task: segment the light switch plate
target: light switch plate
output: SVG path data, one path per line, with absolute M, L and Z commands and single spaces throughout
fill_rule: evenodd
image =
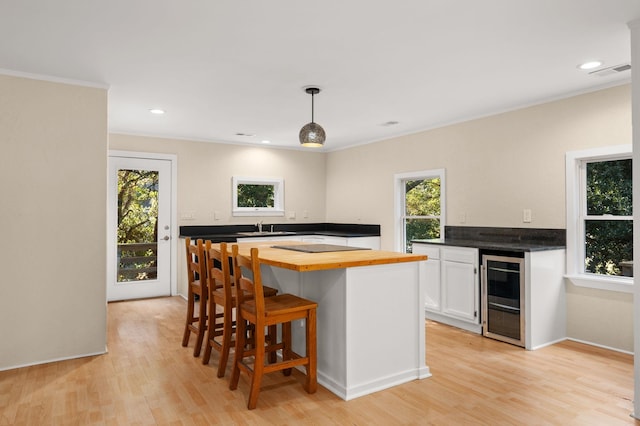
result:
M 526 223 L 531 223 L 532 221 L 532 213 L 531 209 L 524 209 L 523 212 L 523 222 Z

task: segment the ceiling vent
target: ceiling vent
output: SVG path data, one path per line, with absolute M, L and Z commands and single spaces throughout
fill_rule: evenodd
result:
M 593 71 L 588 74 L 601 77 L 612 75 L 626 71 L 631 69 L 631 64 L 622 64 L 618 65 L 612 67 L 604 68 Z

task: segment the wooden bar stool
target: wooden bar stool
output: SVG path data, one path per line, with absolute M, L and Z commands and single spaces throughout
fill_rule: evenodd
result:
M 220 359 L 218 364 L 217 377 L 224 377 L 231 347 L 236 343 L 232 338 L 236 330 L 233 315 L 236 304 L 236 288 L 230 272 L 231 253 L 229 253 L 225 242 L 220 243 L 219 249 L 212 247 L 211 241 L 207 241 L 205 247 L 205 257 L 207 265 L 207 284 L 209 291 L 208 304 L 208 316 L 207 333 L 205 341 L 205 351 L 202 360 L 203 364 L 209 364 L 212 348 L 220 352 Z M 263 286 L 265 298 L 276 295 L 278 290 L 274 288 Z M 217 320 L 222 318 L 222 322 Z
M 250 391 L 247 408 L 252 409 L 256 407 L 263 374 L 281 370 L 286 375 L 291 374 L 291 368 L 298 366 L 305 366 L 306 372 L 304 387 L 309 394 L 317 391 L 316 316 L 317 303 L 291 294 L 283 294 L 267 298 L 263 297 L 263 288 L 257 247 L 251 248 L 251 257 L 238 255 L 238 245 L 232 245 L 232 251 L 234 274 L 237 288 L 243 290 L 236 293 L 237 320 L 235 356 L 229 389 L 236 390 L 241 370 L 247 373 L 250 379 Z M 306 355 L 302 356 L 293 351 L 291 345 L 291 321 L 305 319 L 306 339 Z M 278 343 L 277 338 L 266 340 L 264 331 L 266 327 L 276 326 L 280 323 L 282 338 Z M 283 360 L 265 365 L 265 354 L 274 353 L 280 349 Z M 248 323 L 255 327 L 254 345 L 247 345 L 246 329 Z M 242 269 L 252 272 L 252 280 L 242 273 Z M 254 297 L 250 300 L 245 297 L 245 293 Z
M 195 245 L 191 244 L 191 240 L 188 236 L 185 240 L 186 244 L 187 273 L 188 279 L 187 315 L 182 343 L 183 348 L 187 346 L 192 332 L 196 334 L 196 343 L 194 347 L 193 356 L 199 357 L 207 325 L 207 301 L 208 297 L 206 277 L 206 266 L 203 240 L 197 240 Z M 199 304 L 198 315 L 195 317 L 195 302 L 196 294 L 199 298 Z

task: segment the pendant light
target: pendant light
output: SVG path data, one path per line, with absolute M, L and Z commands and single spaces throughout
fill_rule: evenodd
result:
M 309 87 L 305 88 L 305 93 L 311 94 L 312 98 L 312 121 L 301 128 L 299 135 L 300 145 L 307 147 L 322 147 L 326 138 L 324 129 L 318 124 L 314 122 L 314 95 L 319 93 L 320 89 L 316 87 Z

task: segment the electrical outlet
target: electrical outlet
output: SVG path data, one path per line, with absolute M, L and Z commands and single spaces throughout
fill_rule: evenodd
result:
M 466 221 L 466 214 L 467 213 L 463 212 L 459 214 L 459 223 L 464 224 Z
M 531 223 L 532 221 L 532 213 L 531 209 L 524 209 L 523 212 L 523 222 L 526 223 Z
M 296 212 L 294 211 L 289 211 L 288 214 L 288 218 L 291 219 L 295 219 L 296 217 Z

